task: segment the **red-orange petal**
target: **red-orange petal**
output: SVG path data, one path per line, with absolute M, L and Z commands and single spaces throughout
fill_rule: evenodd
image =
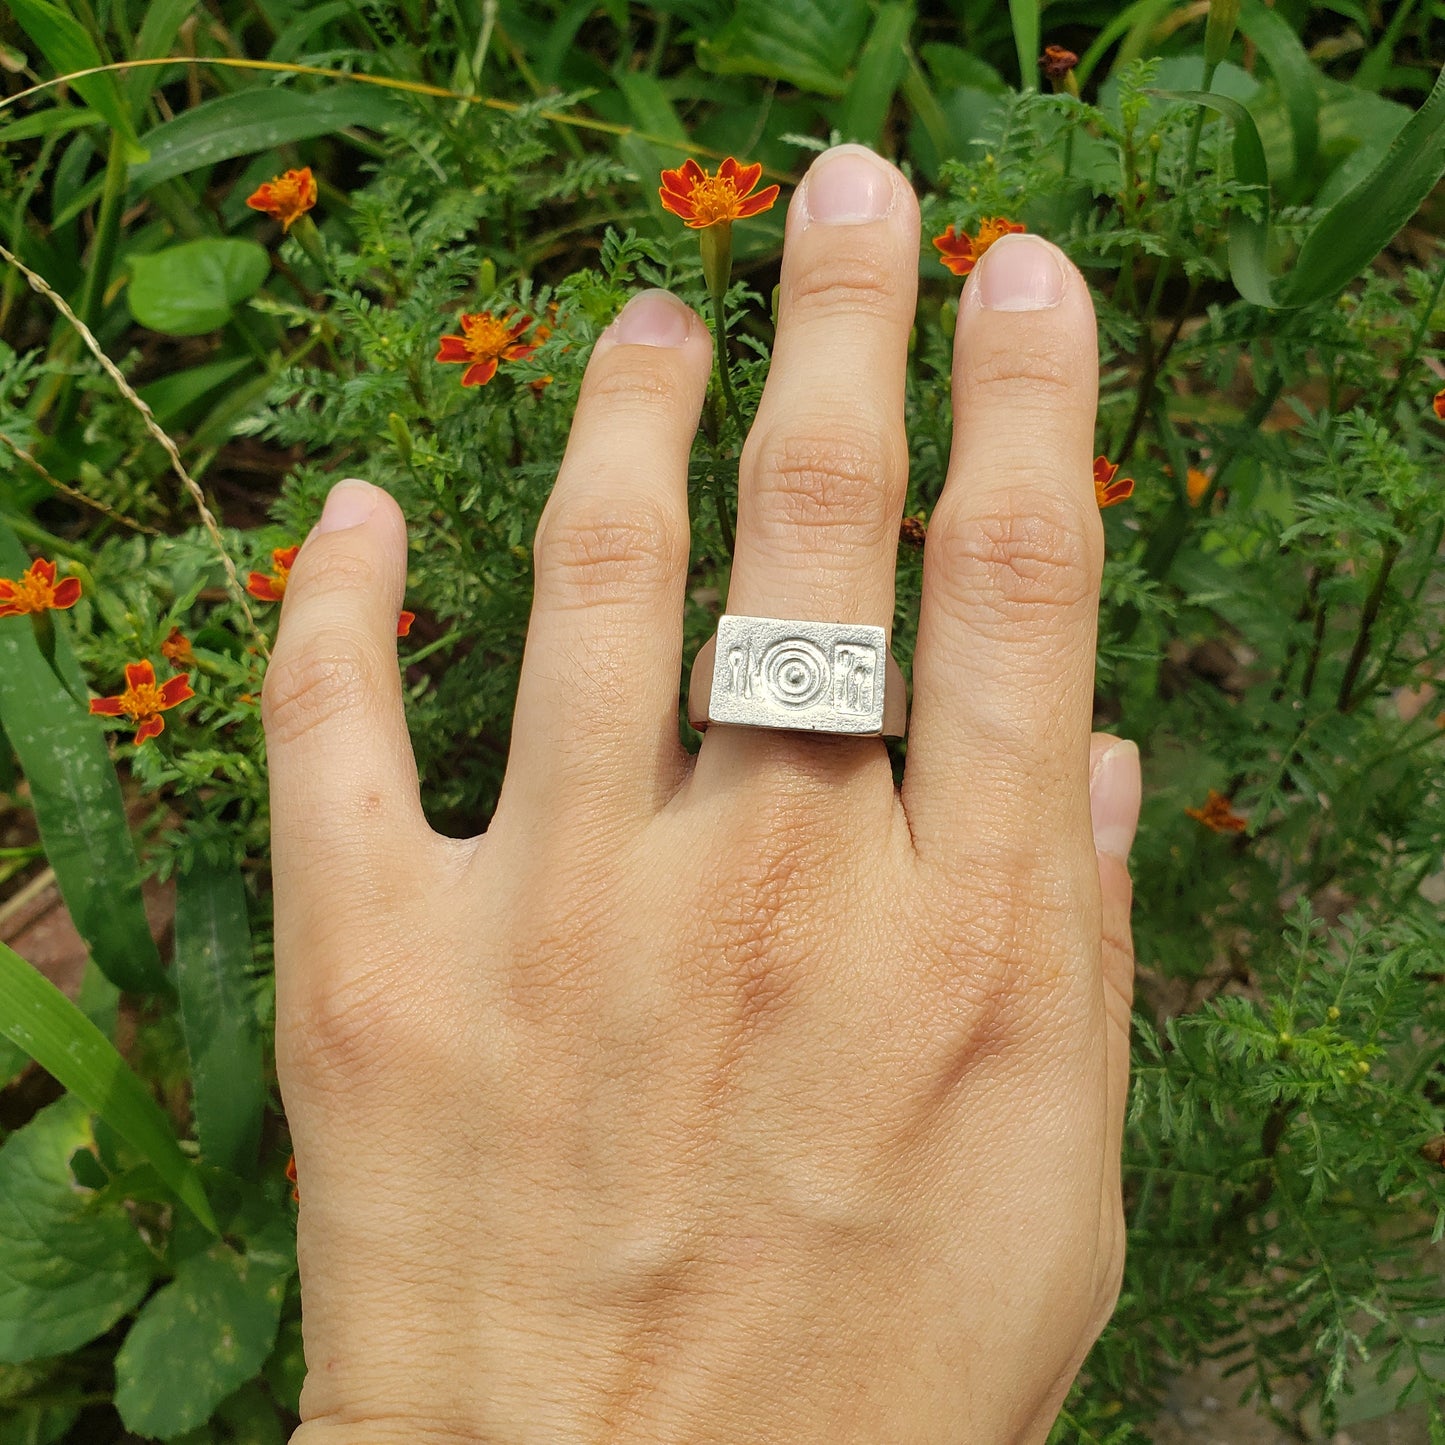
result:
M 153 666 L 149 660 L 142 660 L 137 662 L 126 664 L 124 671 L 128 688 L 134 688 L 145 686 L 153 686 L 155 682 L 155 675 Z
M 1113 478 L 1118 470 L 1118 465 L 1110 463 L 1106 455 L 1100 455 L 1095 458 L 1093 465 L 1093 475 L 1096 486 L 1106 486 Z
M 283 592 L 277 585 L 275 578 L 269 574 L 253 571 L 249 573 L 245 590 L 251 595 L 262 601 L 277 602 L 282 600 Z
M 396 631 L 396 637 L 401 638 L 407 637 L 415 620 L 415 614 L 407 610 L 402 610 L 399 615 Z
M 761 163 L 742 165 L 733 158 L 729 156 L 720 169 L 720 174 L 732 180 L 735 189 L 739 197 L 747 196 L 756 186 L 761 178 L 763 169 Z
M 740 218 L 747 218 L 758 214 L 771 208 L 780 194 L 780 185 L 774 184 L 740 202 L 738 213 Z
M 273 563 L 277 570 L 289 570 L 294 565 L 300 550 L 300 544 L 284 548 L 273 549 L 272 555 Z
M 82 584 L 78 578 L 71 577 L 62 580 L 54 589 L 53 607 L 60 610 L 67 609 L 75 605 L 82 593 Z
M 689 222 L 696 218 L 696 210 L 690 199 L 661 187 L 659 194 L 664 209 Z
M 1435 414 L 1440 420 L 1445 420 L 1445 389 L 1441 389 L 1433 398 L 1432 405 Z
M 165 730 L 165 720 L 158 714 L 154 714 L 141 721 L 134 736 L 134 743 L 140 744 L 158 735 Z
M 123 699 L 119 696 L 91 699 L 89 703 L 89 712 L 94 715 L 117 716 L 121 714 L 123 709 Z
M 167 680 L 160 688 L 162 708 L 171 708 L 195 696 L 194 690 L 190 687 L 188 674 L 180 674 Z
M 467 387 L 486 384 L 495 376 L 498 369 L 498 361 L 494 358 L 490 358 L 473 364 L 463 373 L 461 381 L 462 387 Z
M 465 363 L 471 360 L 466 341 L 463 336 L 450 335 L 440 338 L 439 349 L 434 360 L 446 363 Z
M 56 575 L 56 564 L 44 558 L 37 558 L 33 563 L 30 569 L 32 574 L 45 582 L 47 586 L 53 586 Z
M 16 603 L 0 601 L 0 618 L 22 615 L 25 609 L 23 609 Z

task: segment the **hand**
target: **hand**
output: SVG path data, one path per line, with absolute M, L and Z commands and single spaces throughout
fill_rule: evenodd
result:
M 919 1445 L 1041 1441 L 1117 1296 L 1124 1252 L 1119 1170 L 1132 970 L 1126 856 L 1139 804 L 1136 752 L 1089 733 L 1102 533 L 1091 484 L 1097 345 L 1086 284 L 1053 246 L 1013 235 L 985 255 L 960 303 L 951 476 L 929 526 L 906 775 L 900 797 L 881 741 L 714 727 L 690 760 L 676 740 L 688 526 L 685 473 L 711 363 L 705 323 L 662 292 L 636 297 L 595 346 L 558 483 L 537 531 L 535 596 L 503 798 L 487 836 L 461 843 L 432 835 L 422 813 L 392 647 L 406 564 L 404 522 L 389 496 L 360 482 L 340 485 L 294 567 L 265 698 L 273 788 L 279 1070 L 301 1179 L 300 1251 L 307 1367 L 299 1445 L 843 1442 Z M 908 455 L 903 424 L 906 343 L 915 308 L 920 216 L 905 179 L 869 152 L 847 146 L 818 160 L 791 202 L 775 360 L 743 461 L 731 613 L 889 624 Z

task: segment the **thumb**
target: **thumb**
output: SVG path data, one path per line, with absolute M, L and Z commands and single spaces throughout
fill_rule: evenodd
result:
M 1097 732 L 1091 739 L 1090 786 L 1091 817 L 1099 871 L 1102 905 L 1102 971 L 1108 1027 L 1107 1051 L 1108 1109 L 1112 1159 L 1120 1155 L 1128 1088 L 1130 1020 L 1133 994 L 1134 958 L 1130 920 L 1133 888 L 1126 861 L 1137 829 L 1142 791 L 1139 752 L 1134 742 Z

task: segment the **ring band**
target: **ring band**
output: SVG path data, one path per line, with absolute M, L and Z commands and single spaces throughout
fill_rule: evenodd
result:
M 854 624 L 808 622 L 723 614 L 716 634 L 700 649 L 694 661 L 689 686 L 689 721 L 700 732 L 711 723 L 862 737 L 902 738 L 906 732 L 907 698 L 902 672 L 888 649 L 884 628 Z

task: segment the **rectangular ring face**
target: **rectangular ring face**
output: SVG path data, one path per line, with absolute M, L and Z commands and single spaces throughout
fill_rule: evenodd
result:
M 885 629 L 862 625 L 787 621 L 724 614 L 719 621 L 708 720 L 716 723 L 876 737 L 882 733 L 887 662 Z

